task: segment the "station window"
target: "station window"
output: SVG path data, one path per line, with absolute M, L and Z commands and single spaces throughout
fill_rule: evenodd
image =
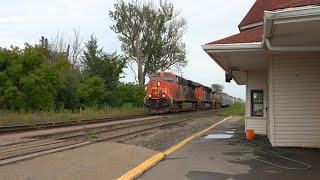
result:
M 263 106 L 264 108 L 263 101 L 263 91 L 261 90 L 252 90 L 251 93 L 251 116 L 254 117 L 263 117 Z

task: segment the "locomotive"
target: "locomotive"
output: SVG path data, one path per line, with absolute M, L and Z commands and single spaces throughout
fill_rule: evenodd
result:
M 219 94 L 211 91 L 212 89 L 199 83 L 188 80 L 175 74 L 171 72 L 157 72 L 149 76 L 150 80 L 146 86 L 146 95 L 144 101 L 146 109 L 149 114 L 154 114 L 163 113 L 184 111 L 191 110 L 201 110 L 205 109 L 226 107 L 229 105 L 224 103 L 230 103 L 230 101 L 226 101 L 222 104 L 223 97 Z

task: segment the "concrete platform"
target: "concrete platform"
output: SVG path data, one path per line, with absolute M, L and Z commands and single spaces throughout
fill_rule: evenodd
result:
M 250 179 L 254 180 L 271 179 L 275 180 L 292 179 L 319 179 L 320 175 L 320 153 L 319 149 L 287 148 L 285 149 L 291 153 L 286 155 L 287 157 L 295 159 L 311 165 L 311 169 L 307 170 L 299 171 L 286 170 L 254 160 L 245 157 L 241 155 L 240 150 L 241 149 L 239 144 L 235 144 L 240 138 L 245 136 L 244 131 L 244 122 L 241 122 L 239 117 L 233 117 L 208 132 L 203 136 L 194 139 L 181 148 L 169 155 L 162 161 L 154 167 L 138 178 L 141 180 L 173 179 L 178 180 L 182 179 L 209 180 L 217 180 Z M 270 156 L 266 156 L 262 154 L 255 154 L 256 157 L 282 165 L 293 167 L 302 166 L 285 160 L 279 160 L 279 158 Z M 268 143 L 267 137 L 261 137 L 257 136 L 256 140 L 264 143 Z M 233 137 L 228 137 L 229 134 Z
M 65 151 L 47 155 L 24 161 L 15 163 L 10 165 L 0 166 L 0 179 L 3 180 L 75 180 L 92 180 L 90 179 L 98 180 L 115 179 L 144 161 L 158 152 L 141 147 L 115 143 L 103 142 Z

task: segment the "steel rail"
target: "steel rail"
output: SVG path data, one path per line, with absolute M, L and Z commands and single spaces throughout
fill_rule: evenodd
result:
M 0 134 L 4 134 L 9 133 L 23 131 L 28 131 L 40 129 L 46 129 L 53 128 L 74 126 L 86 124 L 91 124 L 105 122 L 109 122 L 126 120 L 139 118 L 150 117 L 152 116 L 150 115 L 144 114 L 142 115 L 123 116 L 119 117 L 102 118 L 96 119 L 90 119 L 75 121 L 67 122 L 63 121 L 46 123 L 40 123 L 29 125 L 25 125 L 5 126 L 0 126 Z
M 4 126 L 0 126 L 0 135 L 2 134 L 6 134 L 18 132 L 23 132 L 42 129 L 47 129 L 63 127 L 78 126 L 76 125 L 91 124 L 105 122 L 110 122 L 126 120 L 148 117 L 152 117 L 154 115 L 147 114 L 144 114 L 140 115 L 122 116 L 116 117 L 112 117 L 102 118 L 92 119 L 76 120 L 69 122 L 62 121 L 45 123 L 40 123 L 24 125 Z M 181 112 L 166 114 L 156 114 L 159 115 L 170 116 L 174 116 L 178 114 L 188 114 L 198 112 L 200 111 L 181 111 Z M 209 109 L 205 110 L 201 110 L 200 112 L 207 111 L 211 111 L 214 109 Z
M 55 142 L 42 146 L 35 146 L 38 147 L 43 147 L 45 148 L 41 150 L 37 149 L 35 151 L 23 152 L 21 154 L 17 155 L 11 155 L 3 157 L 0 157 L 0 166 L 8 163 L 4 162 L 1 161 L 7 161 L 8 159 L 11 164 L 10 159 L 14 159 L 15 158 L 19 159 L 18 157 L 35 154 L 35 153 L 44 152 L 50 150 L 50 151 L 54 151 L 54 149 L 59 149 L 64 147 L 73 146 L 84 146 L 81 144 L 85 143 L 85 145 L 103 141 L 108 141 L 113 140 L 118 138 L 122 138 L 128 136 L 136 135 L 160 128 L 166 127 L 180 123 L 190 121 L 194 119 L 189 119 L 177 120 L 170 122 L 164 122 L 169 120 L 167 119 L 162 119 L 145 123 L 139 123 L 123 127 L 114 128 L 114 129 L 101 130 L 101 133 L 108 131 L 114 131 L 127 128 L 145 125 L 158 123 L 162 121 L 165 123 L 163 124 L 162 124 L 154 126 L 141 129 L 127 133 L 122 133 L 122 134 L 105 137 L 95 139 L 88 142 L 78 141 L 71 141 Z M 184 116 L 173 117 L 173 119 L 184 118 L 189 117 L 191 116 L 186 115 Z M 70 137 L 64 138 L 54 138 L 57 140 L 70 139 L 68 138 L 72 139 L 71 135 Z M 57 144 L 57 147 L 47 147 L 53 144 Z M 21 150 L 24 149 L 28 149 L 22 147 Z M 86 135 L 86 133 L 81 135 L 82 136 Z M 201 115 L 203 113 L 201 113 L 197 115 Z M 76 137 L 81 136 L 77 135 Z M 52 153 L 54 152 L 50 152 L 48 153 Z M 20 159 L 21 160 L 16 160 L 18 161 L 22 160 Z

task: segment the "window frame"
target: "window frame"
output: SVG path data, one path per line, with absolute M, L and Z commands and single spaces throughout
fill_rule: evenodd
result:
M 160 75 L 155 75 L 157 76 L 154 75 L 149 77 L 149 82 L 152 82 L 157 81 L 162 79 Z M 153 80 L 150 79 L 153 77 L 157 77 L 157 79 Z
M 173 83 L 175 82 L 175 80 L 174 76 L 170 75 L 163 75 L 162 77 L 161 75 L 161 80 L 171 83 Z M 167 78 L 165 81 L 164 77 L 166 78 L 169 77 L 173 79 L 169 81 L 168 80 Z M 173 82 L 171 82 L 171 81 L 172 81 Z
M 264 117 L 264 91 L 262 90 L 251 90 L 250 105 L 251 103 L 251 111 L 250 113 L 251 117 Z M 254 105 L 256 104 L 261 104 L 262 106 L 262 115 L 254 115 Z M 254 94 L 257 93 L 262 93 L 262 102 L 254 102 Z

